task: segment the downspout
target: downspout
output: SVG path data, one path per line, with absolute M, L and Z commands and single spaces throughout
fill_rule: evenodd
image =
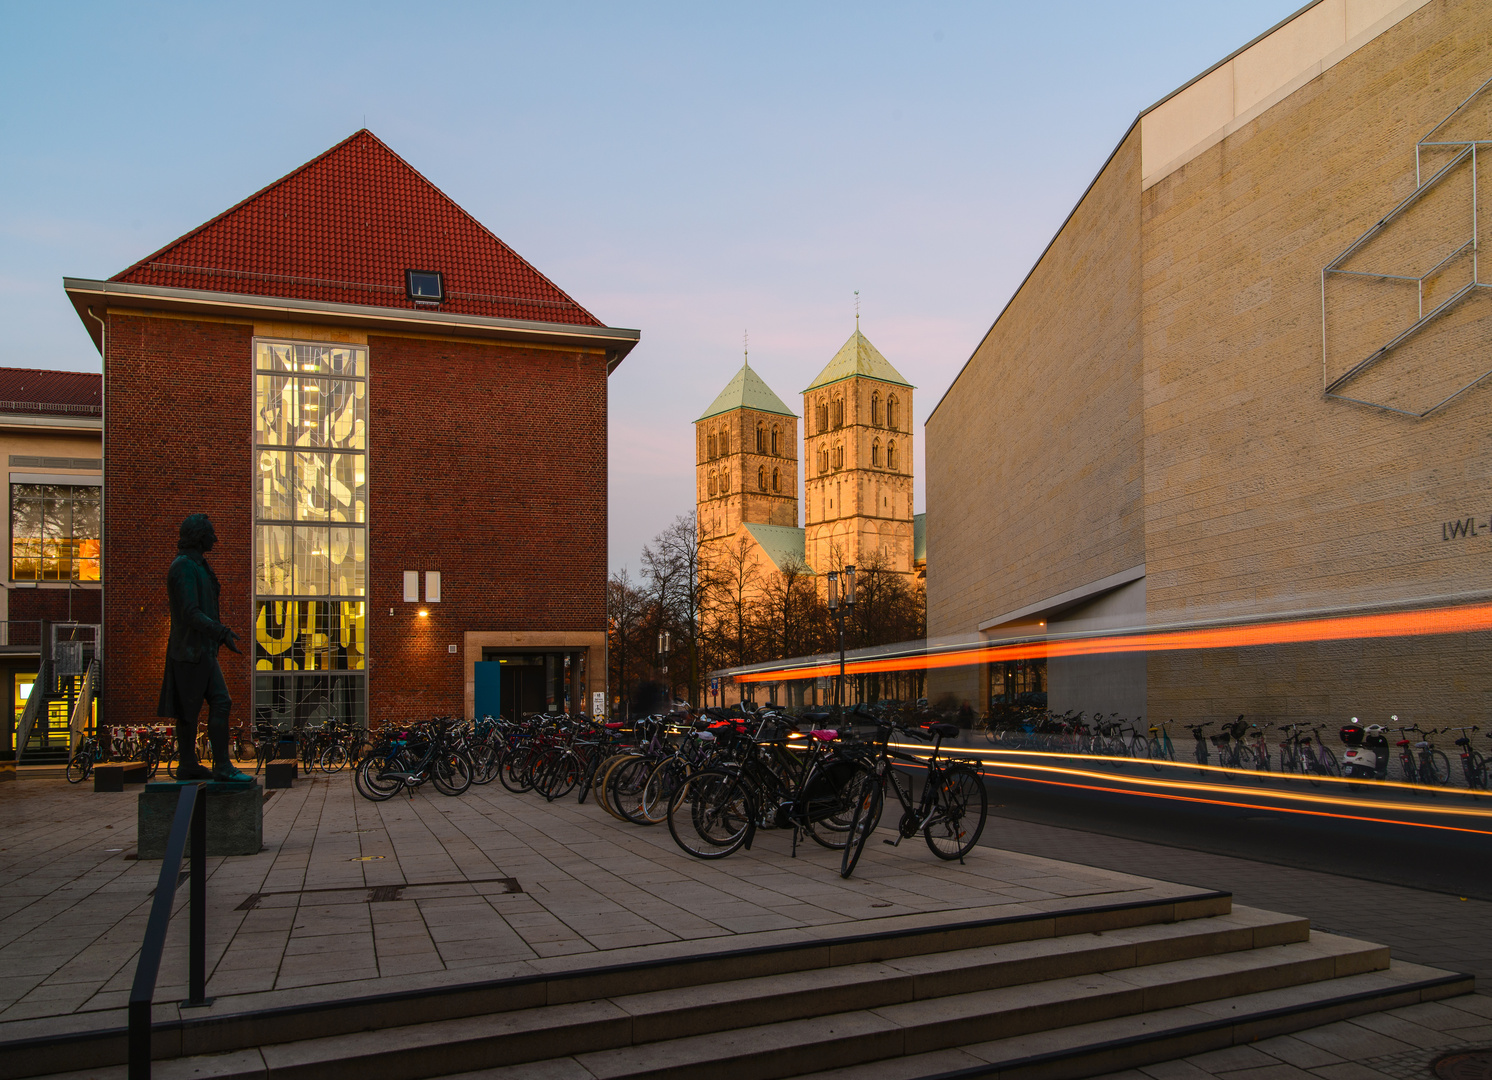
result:
M 100 435 L 100 450 L 101 472 L 107 484 L 107 457 L 106 388 L 107 384 L 106 321 L 95 314 L 92 306 L 87 306 L 86 314 L 100 325 L 99 347 L 101 358 L 100 409 L 101 426 Z M 100 623 L 96 632 L 94 665 L 97 671 L 96 683 L 92 691 L 96 701 L 100 694 L 104 677 L 103 660 L 105 652 L 104 635 L 107 574 L 103 571 L 108 556 L 101 549 L 100 568 Z M 99 512 L 101 539 L 105 534 L 107 485 L 101 492 Z M 98 738 L 99 726 L 95 725 L 95 738 Z

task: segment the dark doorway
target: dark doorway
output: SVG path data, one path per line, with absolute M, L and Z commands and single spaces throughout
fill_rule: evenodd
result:
M 508 651 L 497 649 L 488 649 L 483 651 L 483 660 L 501 663 L 501 714 L 506 719 L 518 719 L 541 712 L 556 713 L 573 713 L 579 711 L 585 703 L 572 700 L 572 694 L 581 693 L 574 688 L 583 685 L 582 653 L 566 651 Z

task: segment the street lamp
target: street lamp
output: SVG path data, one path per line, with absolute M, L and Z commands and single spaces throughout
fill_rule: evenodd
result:
M 842 600 L 840 594 L 840 574 L 836 571 L 830 571 L 827 576 L 828 607 L 837 619 L 839 640 L 840 662 L 840 670 L 836 694 L 836 704 L 841 710 L 844 704 L 845 690 L 845 641 L 844 630 L 846 613 L 855 605 L 855 566 L 849 565 L 844 568 L 844 587 Z
M 659 630 L 657 638 L 657 651 L 661 673 L 666 675 L 668 671 L 667 661 L 671 648 L 671 632 L 667 630 Z

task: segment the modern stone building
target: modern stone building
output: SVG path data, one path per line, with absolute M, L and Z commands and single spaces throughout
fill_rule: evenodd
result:
M 1492 275 L 1479 267 L 1479 240 L 1492 222 L 1492 186 L 1477 159 L 1492 146 L 1492 7 L 1479 0 L 1317 0 L 1139 115 L 928 420 L 928 616 L 930 637 L 1043 637 L 1074 631 L 1442 605 L 1492 591 L 1492 541 L 1486 494 L 1492 447 L 1483 430 L 1492 392 Z M 1485 718 L 1492 679 L 1485 633 L 1408 639 L 1283 645 L 1214 652 L 1141 652 L 940 673 L 941 690 L 995 706 L 1024 690 L 1049 692 L 1051 707 L 1183 718 L 1246 714 L 1331 719 L 1357 714 L 1444 722 Z
M 738 575 L 748 565 L 753 583 L 793 562 L 819 574 L 848 565 L 878 565 L 896 573 L 915 574 L 921 567 L 913 512 L 912 387 L 857 328 L 804 392 L 804 518 L 799 518 L 798 418 L 746 362 L 696 421 L 697 516 L 704 573 L 710 575 L 729 559 Z
M 223 620 L 251 647 L 248 658 L 224 656 L 235 716 L 297 727 L 330 719 L 377 724 L 448 714 L 584 711 L 604 684 L 606 548 L 606 404 L 608 375 L 636 343 L 638 332 L 607 327 L 365 129 L 107 281 L 66 279 L 66 291 L 103 358 L 103 411 L 104 709 L 116 724 L 153 719 L 167 638 L 164 575 L 175 550 L 178 524 L 189 512 L 209 512 L 221 539 L 210 559 L 221 583 Z

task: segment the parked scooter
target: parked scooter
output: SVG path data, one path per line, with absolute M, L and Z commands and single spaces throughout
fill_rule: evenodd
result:
M 1354 716 L 1349 723 L 1340 729 L 1340 738 L 1346 747 L 1341 764 L 1342 776 L 1354 779 L 1382 780 L 1386 778 L 1390 758 L 1385 726 L 1376 724 L 1364 724 Z

